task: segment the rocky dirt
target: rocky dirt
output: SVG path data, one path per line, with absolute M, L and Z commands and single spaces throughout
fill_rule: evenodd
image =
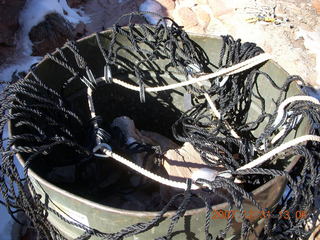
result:
M 228 0 L 89 0 L 68 0 L 69 6 L 81 8 L 90 18 L 92 22 L 85 24 L 81 23 L 71 29 L 69 25 L 57 26 L 55 19 L 48 19 L 31 31 L 30 37 L 33 42 L 33 55 L 43 55 L 61 46 L 66 39 L 76 39 L 97 31 L 101 31 L 110 27 L 116 22 L 121 15 L 132 11 L 147 10 L 155 11 L 160 14 L 171 17 L 187 31 L 195 33 L 216 35 L 229 34 L 236 38 L 240 38 L 244 41 L 255 42 L 274 58 L 281 66 L 291 74 L 298 74 L 315 87 L 320 87 L 320 47 L 316 43 L 320 41 L 320 0 L 240 0 L 236 1 Z M 23 7 L 25 0 L 0 0 L 0 65 L 5 62 L 7 57 L 11 55 L 15 48 L 16 34 L 19 28 L 18 18 L 20 9 Z M 51 32 L 45 30 L 51 28 Z
M 138 10 L 141 3 L 145 4 L 142 10 L 155 10 L 159 13 L 173 18 L 177 23 L 183 26 L 186 31 L 195 33 L 216 35 L 229 34 L 244 41 L 248 41 L 255 42 L 268 53 L 272 54 L 273 58 L 287 71 L 291 74 L 296 74 L 301 76 L 309 83 L 316 87 L 320 87 L 320 49 L 315 46 L 316 42 L 320 40 L 320 0 L 278 0 L 274 1 L 260 0 L 240 0 L 236 1 L 226 0 L 148 0 L 144 1 L 138 0 L 129 1 L 124 0 L 120 1 L 112 0 L 107 1 L 99 0 L 93 0 L 83 5 L 85 12 L 91 17 L 92 22 L 86 26 L 87 34 L 105 29 L 111 26 L 120 15 L 127 12 Z M 311 45 L 305 43 L 311 40 Z M 316 58 L 318 53 L 318 64 Z
M 17 32 L 19 28 L 19 14 L 24 5 L 26 0 L 1 0 L 0 3 L 0 65 L 5 62 L 6 59 L 14 52 L 17 41 Z

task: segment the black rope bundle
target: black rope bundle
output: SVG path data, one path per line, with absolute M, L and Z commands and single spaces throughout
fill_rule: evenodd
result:
M 292 131 L 294 131 L 303 119 L 307 119 L 311 127 L 310 134 L 318 134 L 320 118 L 320 106 L 311 102 L 300 101 L 289 104 L 286 108 L 286 118 L 280 122 L 286 126 L 282 136 L 274 143 L 270 143 L 279 130 L 279 126 L 273 126 L 278 111 L 268 112 L 264 97 L 258 83 L 261 77 L 279 92 L 273 103 L 276 110 L 279 107 L 292 83 L 302 80 L 297 76 L 290 76 L 282 86 L 278 86 L 269 75 L 257 66 L 243 72 L 225 77 L 211 78 L 209 87 L 188 86 L 187 90 L 193 96 L 193 106 L 172 125 L 172 132 L 177 141 L 191 143 L 201 155 L 202 160 L 211 167 L 222 166 L 233 176 L 229 179 L 219 176 L 212 182 L 200 178 L 197 183 L 209 186 L 210 194 L 218 195 L 228 203 L 230 211 L 233 207 L 239 209 L 242 224 L 240 236 L 245 240 L 254 229 L 246 217 L 243 202 L 245 198 L 261 211 L 270 211 L 272 216 L 267 223 L 262 234 L 255 237 L 263 239 L 295 239 L 308 236 L 311 231 L 305 231 L 306 220 L 295 218 L 288 220 L 280 218 L 276 213 L 280 211 L 306 211 L 309 217 L 314 217 L 315 196 L 319 195 L 318 186 L 320 181 L 318 143 L 294 146 L 274 158 L 288 159 L 299 157 L 298 163 L 291 172 L 286 172 L 283 166 L 273 168 L 267 164 L 252 169 L 236 170 L 254 159 L 282 144 Z M 95 236 L 105 239 L 121 239 L 144 232 L 159 225 L 174 202 L 179 201 L 179 205 L 173 217 L 166 235 L 159 239 L 171 239 L 175 225 L 185 213 L 191 200 L 196 197 L 202 200 L 206 208 L 205 231 L 206 239 L 214 239 L 209 230 L 212 206 L 204 195 L 195 193 L 190 190 L 191 184 L 188 180 L 188 189 L 172 198 L 159 213 L 157 217 L 145 223 L 138 223 L 114 233 L 104 233 L 84 225 L 67 219 L 55 210 L 45 205 L 41 200 L 28 176 L 28 170 L 35 160 L 48 167 L 64 165 L 84 161 L 93 157 L 91 140 L 93 135 L 106 144 L 110 139 L 110 134 L 102 128 L 94 130 L 91 124 L 102 120 L 99 116 L 87 122 L 82 119 L 78 113 L 79 109 L 73 109 L 63 95 L 63 91 L 75 81 L 80 81 L 88 87 L 94 89 L 97 85 L 96 79 L 87 62 L 81 54 L 77 43 L 69 42 L 54 55 L 48 54 L 47 57 L 70 73 L 71 77 L 62 84 L 62 92 L 56 91 L 45 85 L 32 69 L 27 77 L 5 85 L 0 96 L 1 105 L 0 130 L 2 137 L 1 145 L 0 188 L 4 201 L 0 203 L 4 204 L 13 218 L 17 212 L 23 211 L 31 221 L 40 239 L 64 239 L 57 229 L 48 222 L 47 217 L 49 212 L 69 224 L 85 231 L 77 240 L 83 240 Z M 196 76 L 198 72 L 208 71 L 208 59 L 202 49 L 193 43 L 183 29 L 171 20 L 166 18 L 160 18 L 157 24 L 151 27 L 147 24 L 134 25 L 133 20 L 136 16 L 141 17 L 142 13 L 132 13 L 124 16 L 118 20 L 129 19 L 128 27 L 124 28 L 117 24 L 113 26 L 107 49 L 101 42 L 107 40 L 100 34 L 96 34 L 96 43 L 105 62 L 103 72 L 105 81 L 110 85 L 113 80 L 112 73 L 116 67 L 135 76 L 139 85 L 141 102 L 145 102 L 145 85 L 154 86 L 161 85 L 161 80 L 147 82 L 146 77 L 148 70 L 162 72 L 154 62 L 164 59 L 169 60 L 171 68 L 187 77 L 191 75 Z M 286 178 L 291 194 L 274 209 L 263 209 L 248 188 L 233 182 L 235 178 L 240 179 L 249 186 L 256 188 L 278 175 Z M 223 42 L 218 69 L 231 66 L 263 53 L 262 49 L 251 43 L 244 43 L 229 36 L 222 36 Z M 220 120 L 211 114 L 207 103 L 203 97 L 204 92 L 210 96 L 221 113 Z M 260 112 L 254 120 L 249 120 L 249 110 L 253 100 L 260 104 Z M 17 153 L 25 159 L 24 176 L 19 175 L 15 161 Z M 60 162 L 52 157 L 51 153 L 62 150 L 67 156 L 68 162 Z M 226 228 L 215 239 L 224 239 L 232 225 L 232 216 L 228 216 Z M 134 53 L 135 62 L 123 61 L 120 51 L 129 51 Z M 140 146 L 135 143 L 132 149 L 138 152 L 151 150 L 149 146 Z M 120 45 L 117 40 L 121 37 L 127 39 L 130 45 Z M 259 135 L 252 134 L 263 122 L 265 126 Z M 6 128 L 9 123 L 15 131 L 6 136 Z M 235 138 L 230 132 L 230 126 L 241 137 Z M 27 186 L 31 194 L 26 193 Z

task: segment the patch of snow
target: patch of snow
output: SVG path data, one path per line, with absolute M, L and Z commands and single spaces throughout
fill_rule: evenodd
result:
M 24 55 L 31 55 L 32 51 L 32 44 L 29 38 L 29 33 L 32 28 L 37 25 L 44 20 L 46 15 L 52 13 L 58 13 L 71 23 L 76 24 L 81 21 L 85 23 L 89 22 L 89 18 L 85 16 L 81 16 L 78 12 L 80 12 L 80 10 L 73 9 L 68 6 L 66 0 L 28 0 L 25 6 L 20 15 L 19 21 L 21 26 L 22 46 L 23 51 Z
M 46 15 L 52 13 L 58 13 L 71 23 L 76 24 L 82 21 L 82 22 L 86 23 L 90 22 L 90 18 L 84 15 L 82 11 L 78 9 L 74 9 L 70 8 L 65 0 L 27 0 L 24 9 L 21 11 L 19 20 L 21 28 L 19 35 L 19 40 L 17 46 L 17 53 L 13 56 L 11 60 L 11 64 L 6 64 L 0 67 L 0 80 L 5 81 L 10 81 L 12 74 L 16 71 L 27 71 L 31 65 L 39 61 L 41 57 L 36 57 L 30 56 L 32 53 L 32 43 L 29 37 L 29 33 L 32 28 L 44 20 Z
M 27 72 L 31 66 L 32 65 L 40 61 L 41 57 L 29 56 L 25 56 L 20 58 L 15 61 L 15 64 L 7 65 L 2 66 L 0 69 L 0 80 L 3 81 L 10 81 L 14 72 Z
M 0 67 L 0 81 L 10 81 L 12 74 L 16 71 L 27 71 L 31 65 L 39 61 L 42 58 L 38 57 L 30 56 L 32 53 L 32 43 L 29 37 L 29 33 L 31 29 L 45 19 L 45 15 L 52 13 L 58 13 L 71 23 L 76 24 L 82 21 L 82 22 L 86 23 L 90 22 L 90 18 L 84 15 L 82 11 L 78 9 L 74 9 L 70 8 L 65 0 L 27 0 L 24 9 L 21 11 L 19 20 L 21 28 L 18 36 L 19 40 L 18 41 L 16 53 L 10 60 L 11 64 L 7 63 Z
M 161 5 L 157 2 L 153 0 L 146 0 L 140 5 L 139 10 L 142 12 L 151 12 L 156 13 L 160 15 L 162 15 L 163 10 Z M 145 13 L 144 15 L 149 23 L 152 24 L 157 24 L 158 20 L 159 22 L 160 17 L 157 16 L 152 14 Z
M 304 44 L 307 49 L 316 56 L 316 66 L 317 78 L 316 82 L 318 86 L 316 87 L 320 87 L 320 44 L 319 46 L 320 40 L 320 29 L 316 30 L 318 31 L 311 32 L 301 29 L 297 32 L 296 37 L 297 39 L 301 37 L 304 39 Z

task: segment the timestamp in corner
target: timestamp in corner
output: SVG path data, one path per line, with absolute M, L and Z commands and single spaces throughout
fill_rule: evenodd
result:
M 270 211 L 250 210 L 244 210 L 242 213 L 238 210 L 225 210 L 219 209 L 221 210 L 213 210 L 212 213 L 211 219 L 215 219 L 214 220 L 218 219 L 241 218 L 242 214 L 244 218 L 249 220 L 266 218 L 276 218 L 288 220 L 293 218 L 298 219 L 305 219 L 307 216 L 307 212 L 303 210 L 298 210 L 294 212 L 289 212 L 288 210 L 276 212 L 277 213 L 271 213 Z

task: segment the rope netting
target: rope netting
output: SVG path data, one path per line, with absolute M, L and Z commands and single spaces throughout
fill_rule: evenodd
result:
M 92 69 L 95 63 L 87 61 L 82 55 L 78 42 L 69 42 L 54 54 L 47 54 L 46 59 L 66 70 L 71 77 L 62 83 L 58 90 L 48 86 L 36 75 L 36 69 L 31 69 L 27 76 L 8 83 L 2 81 L 0 131 L 2 136 L 1 147 L 0 186 L 3 202 L 11 216 L 17 221 L 16 214 L 21 211 L 27 216 L 40 239 L 65 239 L 59 231 L 46 219 L 49 213 L 55 215 L 67 223 L 83 230 L 84 234 L 76 239 L 89 239 L 92 235 L 104 239 L 121 239 L 141 233 L 158 226 L 175 201 L 179 201 L 179 205 L 171 221 L 166 235 L 158 239 L 172 239 L 175 225 L 188 209 L 188 205 L 193 198 L 201 199 L 206 209 L 205 220 L 205 239 L 224 239 L 232 226 L 232 215 L 228 216 L 226 228 L 216 236 L 212 236 L 209 227 L 216 221 L 211 219 L 212 207 L 207 198 L 208 193 L 219 196 L 227 202 L 230 209 L 235 208 L 239 210 L 242 225 L 240 236 L 244 239 L 255 232 L 254 226 L 246 217 L 243 203 L 245 199 L 258 209 L 271 213 L 262 232 L 256 239 L 306 239 L 313 229 L 306 229 L 307 222 L 318 217 L 316 198 L 319 194 L 318 186 L 320 181 L 319 164 L 319 139 L 320 105 L 316 99 L 304 95 L 298 96 L 287 96 L 288 89 L 298 82 L 303 88 L 303 80 L 297 76 L 290 76 L 281 84 L 260 68 L 269 57 L 253 43 L 244 43 L 229 36 L 222 36 L 223 43 L 218 64 L 214 66 L 215 72 L 211 73 L 209 60 L 204 50 L 192 41 L 184 30 L 170 19 L 159 17 L 158 25 L 152 26 L 145 24 L 134 24 L 135 17 L 141 18 L 142 13 L 132 13 L 122 17 L 119 22 L 129 21 L 126 28 L 116 23 L 112 29 L 106 46 L 103 42 L 107 41 L 105 35 L 97 33 L 95 40 L 100 53 L 105 62 L 102 72 L 103 76 L 97 74 Z M 35 161 L 40 161 L 48 168 L 61 165 L 73 164 L 88 159 L 109 157 L 154 180 L 185 191 L 171 198 L 155 218 L 147 222 L 135 224 L 114 233 L 104 233 L 83 224 L 71 221 L 42 201 L 43 196 L 37 193 L 28 175 L 28 171 Z M 103 121 L 96 113 L 92 96 L 99 84 L 117 85 L 139 92 L 141 102 L 149 102 L 146 93 L 173 90 L 184 88 L 192 101 L 190 109 L 182 113 L 180 118 L 172 125 L 172 134 L 179 143 L 190 142 L 199 153 L 204 163 L 211 167 L 222 167 L 226 170 L 220 173 L 212 182 L 206 179 L 189 180 L 185 183 L 173 181 L 154 174 L 112 151 L 109 145 L 113 134 L 99 124 Z M 251 191 L 278 176 L 286 177 L 288 192 L 273 209 L 266 209 L 258 203 Z M 91 115 L 83 118 L 82 109 L 74 108 L 64 94 L 75 84 L 86 86 L 88 105 Z M 159 69 L 155 62 L 167 60 L 171 70 L 184 76 L 183 80 L 174 84 L 168 85 L 151 77 L 148 71 L 164 72 L 168 69 Z M 267 104 L 264 92 L 270 89 L 260 89 L 259 81 L 265 81 L 278 93 Z M 306 218 L 294 218 L 286 219 L 276 214 L 285 211 L 291 213 L 306 211 Z M 19 174 L 15 157 L 19 153 L 25 160 L 23 176 Z M 118 79 L 113 76 L 118 70 L 132 75 L 134 80 L 126 81 Z M 308 135 L 296 137 L 298 128 L 304 121 L 310 128 Z M 151 146 L 135 143 L 135 150 L 139 152 L 156 151 Z M 126 62 L 120 52 L 131 52 L 134 60 Z M 291 170 L 285 170 L 292 158 L 297 162 Z M 250 112 L 253 101 L 258 107 L 258 112 Z M 54 151 L 64 155 L 57 159 L 53 156 Z M 129 44 L 119 44 L 119 39 L 125 39 Z M 8 136 L 6 128 L 10 125 L 12 132 Z M 200 188 L 201 192 L 192 191 Z

